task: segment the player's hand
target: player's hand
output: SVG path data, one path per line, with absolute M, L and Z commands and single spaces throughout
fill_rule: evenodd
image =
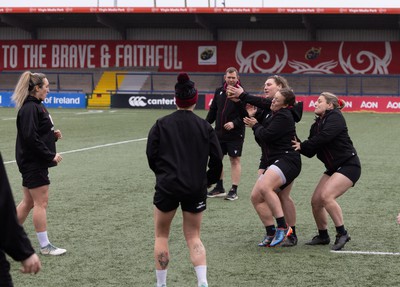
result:
M 301 142 L 296 139 L 298 138 L 294 137 L 294 139 L 292 141 L 292 147 L 293 147 L 295 151 L 297 151 L 301 150 Z
M 227 97 L 230 99 L 238 99 L 240 95 L 244 92 L 244 89 L 240 86 L 236 87 L 228 85 L 226 91 Z
M 53 157 L 53 162 L 56 162 L 57 164 L 61 162 L 62 158 L 62 156 L 58 153 L 57 152 L 54 158 Z
M 235 127 L 234 126 L 233 122 L 226 122 L 228 123 L 224 124 L 224 128 L 227 130 L 231 130 Z
M 256 119 L 253 117 L 245 117 L 243 120 L 243 121 L 245 124 L 247 126 L 251 128 L 256 124 L 258 123 L 257 119 Z
M 54 134 L 57 140 L 62 138 L 62 134 L 60 130 L 56 130 L 55 129 Z
M 21 262 L 22 266 L 19 270 L 23 273 L 32 274 L 36 274 L 40 271 L 41 267 L 41 263 L 38 256 L 35 253 L 23 261 Z

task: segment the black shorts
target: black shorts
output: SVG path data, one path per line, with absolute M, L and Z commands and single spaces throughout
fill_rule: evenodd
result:
M 207 197 L 206 194 L 201 198 L 196 199 L 190 198 L 181 199 L 174 196 L 171 196 L 161 192 L 156 191 L 153 199 L 153 204 L 160 210 L 164 212 L 168 212 L 177 209 L 180 204 L 183 211 L 194 213 L 198 213 L 206 210 L 206 201 Z
M 301 159 L 296 157 L 297 158 L 293 158 L 285 157 L 276 161 L 272 164 L 278 167 L 286 178 L 286 183 L 279 187 L 280 190 L 282 190 L 291 184 L 298 175 L 300 174 L 301 170 Z
M 357 155 L 347 161 L 343 164 L 336 170 L 332 171 L 333 170 L 325 170 L 327 171 L 323 172 L 329 176 L 333 175 L 335 172 L 340 173 L 347 177 L 348 178 L 353 182 L 353 187 L 355 184 L 359 179 L 361 175 L 361 164 L 359 159 Z
M 48 170 L 47 168 L 45 169 L 40 169 L 27 172 L 22 174 L 22 186 L 31 189 L 50 184 L 50 181 L 48 175 Z
M 227 154 L 231 157 L 240 157 L 242 153 L 243 145 L 244 141 L 242 140 L 239 140 L 235 141 L 220 141 L 220 144 L 223 155 L 225 155 Z

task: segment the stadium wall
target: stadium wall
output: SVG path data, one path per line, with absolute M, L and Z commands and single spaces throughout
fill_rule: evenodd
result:
M 212 43 L 217 43 L 212 41 L 212 35 L 204 29 L 127 29 L 127 41 L 121 40 L 121 35 L 114 30 L 106 28 L 39 28 L 37 35 L 37 41 L 59 41 L 59 39 L 77 41 L 119 41 L 121 42 L 138 41 L 206 41 Z M 218 42 L 239 41 L 263 41 L 266 47 L 270 46 L 271 42 L 278 41 L 297 41 L 310 44 L 308 40 L 309 34 L 303 29 L 255 29 L 251 30 L 247 29 L 238 29 L 230 30 L 221 28 L 218 32 Z M 326 42 L 340 42 L 344 41 L 353 42 L 381 42 L 382 46 L 386 42 L 391 42 L 397 45 L 400 38 L 399 30 L 353 30 L 333 29 L 331 30 L 317 30 L 317 38 L 319 41 L 315 44 Z M 18 28 L 2 27 L 0 30 L 0 40 L 4 43 L 3 41 L 11 41 L 22 40 L 29 45 L 33 43 L 31 39 L 31 34 Z M 378 101 L 377 103 L 372 97 L 368 102 L 361 103 L 361 107 L 368 110 L 384 106 L 387 108 L 400 111 L 400 106 L 399 102 L 392 98 L 382 99 L 385 103 Z M 400 50 L 397 46 L 393 51 L 395 57 L 399 56 Z M 396 69 L 392 71 L 387 71 L 387 74 L 400 74 Z M 398 60 L 395 66 L 400 67 Z M 27 69 L 30 67 L 22 67 L 22 69 Z M 0 66 L 0 71 L 5 68 Z M 381 58 L 383 57 L 381 52 L 379 52 Z M 38 69 L 44 69 L 41 67 L 36 67 Z M 268 73 L 273 71 L 268 71 L 263 73 Z M 365 45 L 366 48 L 371 45 Z M 1 55 L 3 59 L 5 55 Z
M 307 41 L 309 36 L 306 29 L 218 29 L 218 37 L 220 41 L 248 40 L 257 41 Z M 105 28 L 39 28 L 37 36 L 39 40 L 54 39 L 77 40 L 120 40 L 121 36 L 117 31 Z M 328 30 L 317 30 L 317 40 L 322 41 L 400 41 L 400 34 L 398 30 L 376 30 L 356 29 L 352 30 L 334 29 Z M 212 34 L 203 29 L 152 29 L 127 29 L 127 40 L 186 40 L 209 41 L 213 40 Z M 18 28 L 2 27 L 0 30 L 0 40 L 31 40 L 31 34 Z
M 157 68 L 159 72 L 203 72 L 207 73 L 224 72 L 226 67 L 234 66 L 242 73 L 273 74 L 343 74 L 347 75 L 356 74 L 371 74 L 376 75 L 400 74 L 400 42 L 369 42 L 367 46 L 364 42 L 335 41 L 330 42 L 312 41 L 182 41 L 106 40 L 3 40 L 0 49 L 0 70 L 7 71 L 33 69 L 101 69 L 120 68 L 130 69 Z

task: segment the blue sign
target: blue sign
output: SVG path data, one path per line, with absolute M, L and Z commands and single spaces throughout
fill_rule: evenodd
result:
M 45 99 L 44 103 L 47 108 L 86 108 L 86 95 L 83 93 L 49 93 Z M 11 100 L 12 92 L 0 92 L 0 107 L 14 107 L 15 105 Z
M 12 92 L 0 92 L 0 107 L 14 107 L 14 105 L 11 100 Z

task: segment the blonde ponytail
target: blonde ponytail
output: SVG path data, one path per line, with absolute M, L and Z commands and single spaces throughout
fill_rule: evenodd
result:
M 29 95 L 34 95 L 35 93 L 35 86 L 37 86 L 42 87 L 44 78 L 46 78 L 45 74 L 41 73 L 32 73 L 29 71 L 25 71 L 20 77 L 18 81 L 11 99 L 14 102 L 17 109 L 21 108 L 21 107 L 28 96 Z
M 20 77 L 13 94 L 11 98 L 11 99 L 15 104 L 16 108 L 19 109 L 22 105 L 29 93 L 28 88 L 29 90 L 29 84 L 31 72 L 29 71 L 25 71 Z

